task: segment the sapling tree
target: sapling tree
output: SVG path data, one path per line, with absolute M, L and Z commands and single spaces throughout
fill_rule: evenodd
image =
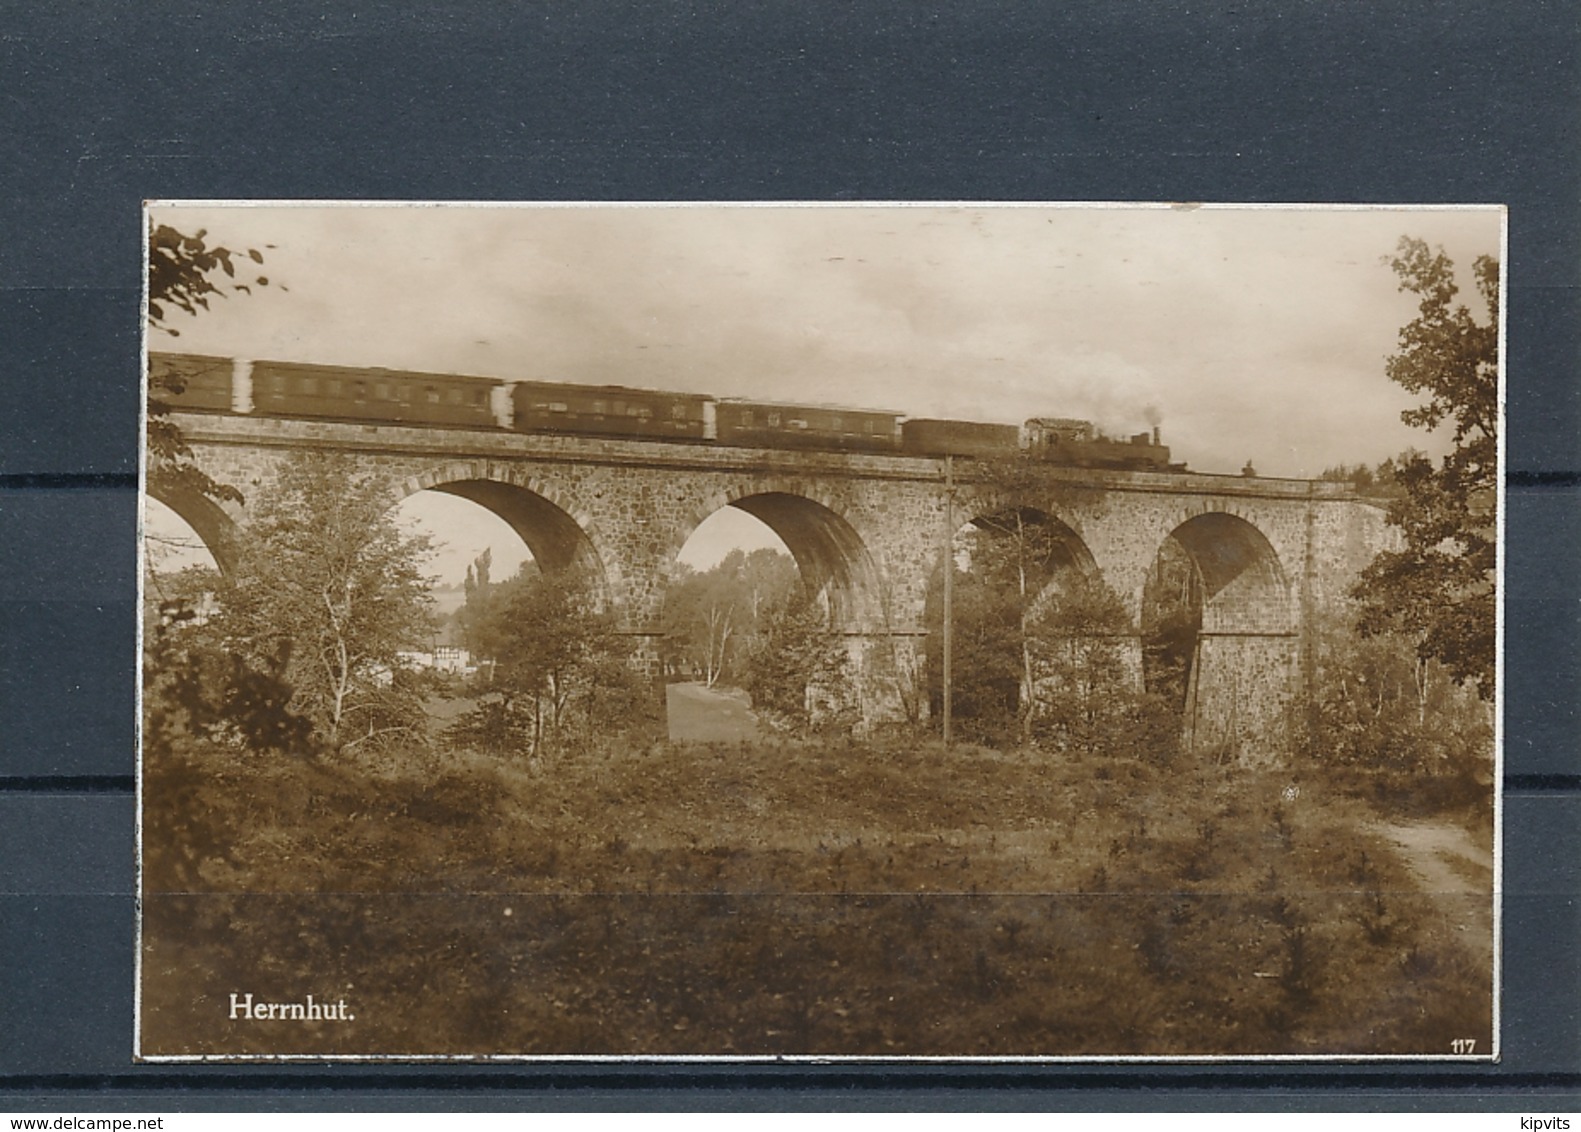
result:
M 285 463 L 276 482 L 256 495 L 249 524 L 238 542 L 236 564 L 220 597 L 220 625 L 233 650 L 263 663 L 279 663 L 293 692 L 291 709 L 312 721 L 320 742 L 330 749 L 342 749 L 374 740 L 417 736 L 425 725 L 421 693 L 399 655 L 428 643 L 432 628 L 428 579 L 423 572 L 430 549 L 427 538 L 402 531 L 391 513 L 387 485 L 360 471 L 350 457 L 300 453 Z

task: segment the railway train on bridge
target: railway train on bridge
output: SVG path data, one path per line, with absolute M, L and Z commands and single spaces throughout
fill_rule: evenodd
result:
M 150 387 L 156 399 L 183 411 L 479 429 L 769 448 L 844 451 L 940 457 L 994 458 L 1022 451 L 1053 464 L 1123 470 L 1183 471 L 1185 465 L 1172 463 L 1156 429 L 1118 440 L 1104 436 L 1085 420 L 1034 417 L 1021 426 L 958 420 L 911 418 L 896 412 L 703 395 L 615 386 L 488 378 L 170 353 L 149 353 Z

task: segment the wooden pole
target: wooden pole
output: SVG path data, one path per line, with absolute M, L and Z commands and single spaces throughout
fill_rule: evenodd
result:
M 951 455 L 944 456 L 945 474 L 945 490 L 944 527 L 942 545 L 942 559 L 944 572 L 942 634 L 942 737 L 946 747 L 952 742 L 952 615 L 954 559 L 953 544 L 954 529 L 953 506 L 953 472 Z

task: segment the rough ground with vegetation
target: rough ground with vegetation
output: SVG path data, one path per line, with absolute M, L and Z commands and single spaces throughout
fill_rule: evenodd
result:
M 234 752 L 195 748 L 150 762 L 148 797 L 174 803 L 149 815 L 143 1002 L 144 1053 L 346 1052 L 960 1055 L 1449 1053 L 1453 1039 L 1491 1040 L 1487 873 L 1467 863 L 1455 891 L 1441 891 L 1374 806 L 1306 774 L 1093 757 L 1077 761 L 921 741 L 657 744 L 531 766 L 500 757 L 386 753 L 343 759 L 236 758 Z M 354 1022 L 231 1021 L 230 993 L 253 993 L 259 1001 L 347 1001 Z M 1417 827 L 1485 851 L 1492 843 L 1486 814 L 1467 812 Z

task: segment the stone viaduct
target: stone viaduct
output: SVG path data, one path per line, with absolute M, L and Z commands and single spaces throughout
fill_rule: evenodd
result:
M 895 681 L 921 670 L 926 593 L 942 561 L 947 502 L 943 460 L 910 456 L 777 450 L 461 429 L 188 413 L 175 414 L 201 468 L 249 496 L 267 486 L 291 453 L 308 450 L 344 453 L 387 483 L 392 504 L 420 490 L 447 492 L 479 504 L 509 523 L 544 569 L 586 568 L 646 659 L 654 661 L 665 593 L 682 547 L 697 526 L 721 507 L 734 506 L 759 518 L 781 536 L 807 581 L 823 591 L 862 676 L 864 716 L 873 723 L 896 711 Z M 955 459 L 952 516 L 957 525 L 1016 507 L 1040 513 L 1056 525 L 1069 567 L 1094 572 L 1118 591 L 1139 623 L 1144 585 L 1162 544 L 1172 536 L 1196 564 L 1203 607 L 1187 724 L 1196 743 L 1222 745 L 1253 762 L 1276 752 L 1275 725 L 1306 682 L 1317 615 L 1340 600 L 1390 534 L 1379 508 L 1356 500 L 1346 485 L 1253 477 L 1049 467 L 1046 485 L 1012 498 L 986 481 L 972 461 Z M 245 507 L 155 492 L 199 533 L 224 568 L 233 531 L 246 520 Z

